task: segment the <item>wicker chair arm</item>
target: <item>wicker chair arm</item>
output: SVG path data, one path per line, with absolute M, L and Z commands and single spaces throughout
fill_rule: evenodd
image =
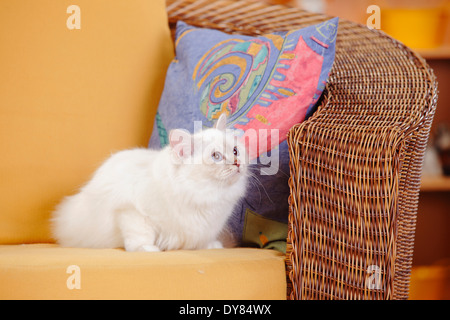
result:
M 290 148 L 291 172 L 289 183 L 291 190 L 287 256 L 288 294 L 289 299 L 386 299 L 392 297 L 394 286 L 398 206 L 400 175 L 403 157 L 404 137 L 402 131 L 395 127 L 343 126 L 310 121 L 292 128 L 288 137 L 288 144 Z M 368 273 L 372 268 L 377 269 L 376 289 L 368 285 L 371 279 Z
M 292 128 L 289 137 L 291 152 L 291 208 L 287 255 L 288 283 L 292 280 L 292 289 L 289 293 L 289 298 L 370 299 L 408 299 L 422 162 L 437 101 L 437 83 L 432 71 L 421 57 L 406 47 L 384 34 L 343 20 L 338 31 L 336 58 L 322 103 L 315 115 L 303 124 Z M 360 226 L 355 229 L 352 217 L 355 209 L 367 222 L 367 217 L 389 216 L 390 226 L 384 221 L 371 222 L 372 228 L 380 230 L 371 235 Z M 324 218 L 322 208 L 328 203 L 336 203 L 332 217 L 339 214 L 346 216 L 350 225 L 337 226 L 334 219 Z M 345 244 L 326 248 L 321 253 L 313 250 L 324 249 L 325 239 L 329 234 L 330 228 L 343 239 Z M 394 245 L 376 253 L 383 257 L 384 265 L 368 264 L 374 257 L 373 246 L 380 246 L 386 241 Z M 352 187 L 352 197 L 339 198 L 339 177 L 345 174 L 349 178 L 344 184 L 347 188 Z M 377 268 L 380 289 L 367 288 L 367 279 L 372 279 L 371 266 Z M 341 255 L 351 255 L 354 260 L 338 268 L 336 258 Z M 357 243 L 359 255 L 355 255 L 352 242 L 359 233 L 366 242 Z M 396 204 L 388 210 L 379 204 L 381 193 L 389 203 Z M 397 160 L 383 163 L 382 148 Z M 381 184 L 380 172 L 399 181 L 386 181 Z M 315 218 L 316 225 L 312 227 L 303 223 Z M 365 174 L 363 185 L 354 181 Z M 316 198 L 307 200 L 311 204 L 308 209 L 303 202 L 311 196 Z M 315 233 L 315 238 L 305 238 L 305 234 Z M 310 180 L 301 180 L 299 175 L 306 175 Z M 397 192 L 387 192 L 394 184 Z M 293 264 L 295 260 L 301 261 L 302 267 Z M 386 240 L 387 230 L 394 230 Z M 309 258 L 305 259 L 305 250 L 309 250 Z M 363 204 L 372 208 L 367 212 Z M 332 269 L 326 267 L 331 260 Z M 355 278 L 356 271 L 362 272 Z M 378 162 L 378 167 L 370 165 Z

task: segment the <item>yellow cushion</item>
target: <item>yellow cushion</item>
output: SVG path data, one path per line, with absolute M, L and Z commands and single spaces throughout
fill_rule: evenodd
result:
M 174 251 L 151 253 L 126 252 L 120 249 L 88 249 L 62 248 L 52 244 L 37 244 L 33 245 L 0 245 L 0 299 L 286 299 L 286 286 L 284 260 L 284 255 L 274 250 L 245 248 L 187 251 Z
M 164 0 L 85 0 L 67 1 L 41 0 L 37 1 L 16 0 L 0 2 L 0 178 L 0 243 L 51 242 L 48 220 L 50 213 L 63 196 L 73 193 L 87 180 L 98 165 L 113 151 L 138 146 L 146 146 L 151 133 L 153 120 L 163 87 L 166 70 L 173 56 L 173 44 L 171 40 Z M 72 4 L 78 5 L 79 11 L 70 8 Z

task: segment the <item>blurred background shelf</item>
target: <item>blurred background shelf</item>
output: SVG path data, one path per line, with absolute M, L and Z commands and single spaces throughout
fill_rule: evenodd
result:
M 430 49 L 418 49 L 416 50 L 423 58 L 432 60 L 441 59 L 450 59 L 450 45 L 446 44 L 438 48 Z
M 411 274 L 411 281 L 409 298 L 412 300 L 446 300 L 450 299 L 450 292 L 447 288 L 450 286 L 450 261 L 442 261 L 434 265 L 428 266 L 413 267 Z
M 446 191 L 450 191 L 450 177 L 448 176 L 429 176 L 423 175 L 421 181 L 421 186 L 420 190 L 423 192 Z

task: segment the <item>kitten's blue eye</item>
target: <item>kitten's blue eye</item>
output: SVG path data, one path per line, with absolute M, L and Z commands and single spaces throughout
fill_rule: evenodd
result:
M 233 152 L 234 156 L 239 156 L 239 151 L 236 146 L 235 148 L 234 146 Z
M 216 162 L 218 162 L 222 160 L 223 159 L 223 155 L 219 152 L 215 151 L 217 152 L 213 152 L 211 156 L 212 156 L 212 159 Z

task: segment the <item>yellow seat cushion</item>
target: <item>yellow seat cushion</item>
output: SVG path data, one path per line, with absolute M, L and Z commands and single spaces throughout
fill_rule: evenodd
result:
M 284 255 L 274 250 L 246 248 L 220 249 L 191 251 L 187 250 L 150 253 L 140 252 L 126 252 L 121 249 L 96 249 L 62 248 L 53 244 L 36 244 L 32 245 L 0 245 L 0 299 L 286 299 L 286 282 L 284 262 Z
M 152 129 L 152 125 L 163 87 L 167 68 L 173 57 L 173 47 L 164 0 L 87 0 L 67 1 L 37 0 L 0 1 L 0 178 L 0 244 L 51 242 L 49 219 L 51 212 L 62 197 L 74 193 L 112 152 L 127 148 L 147 145 Z

